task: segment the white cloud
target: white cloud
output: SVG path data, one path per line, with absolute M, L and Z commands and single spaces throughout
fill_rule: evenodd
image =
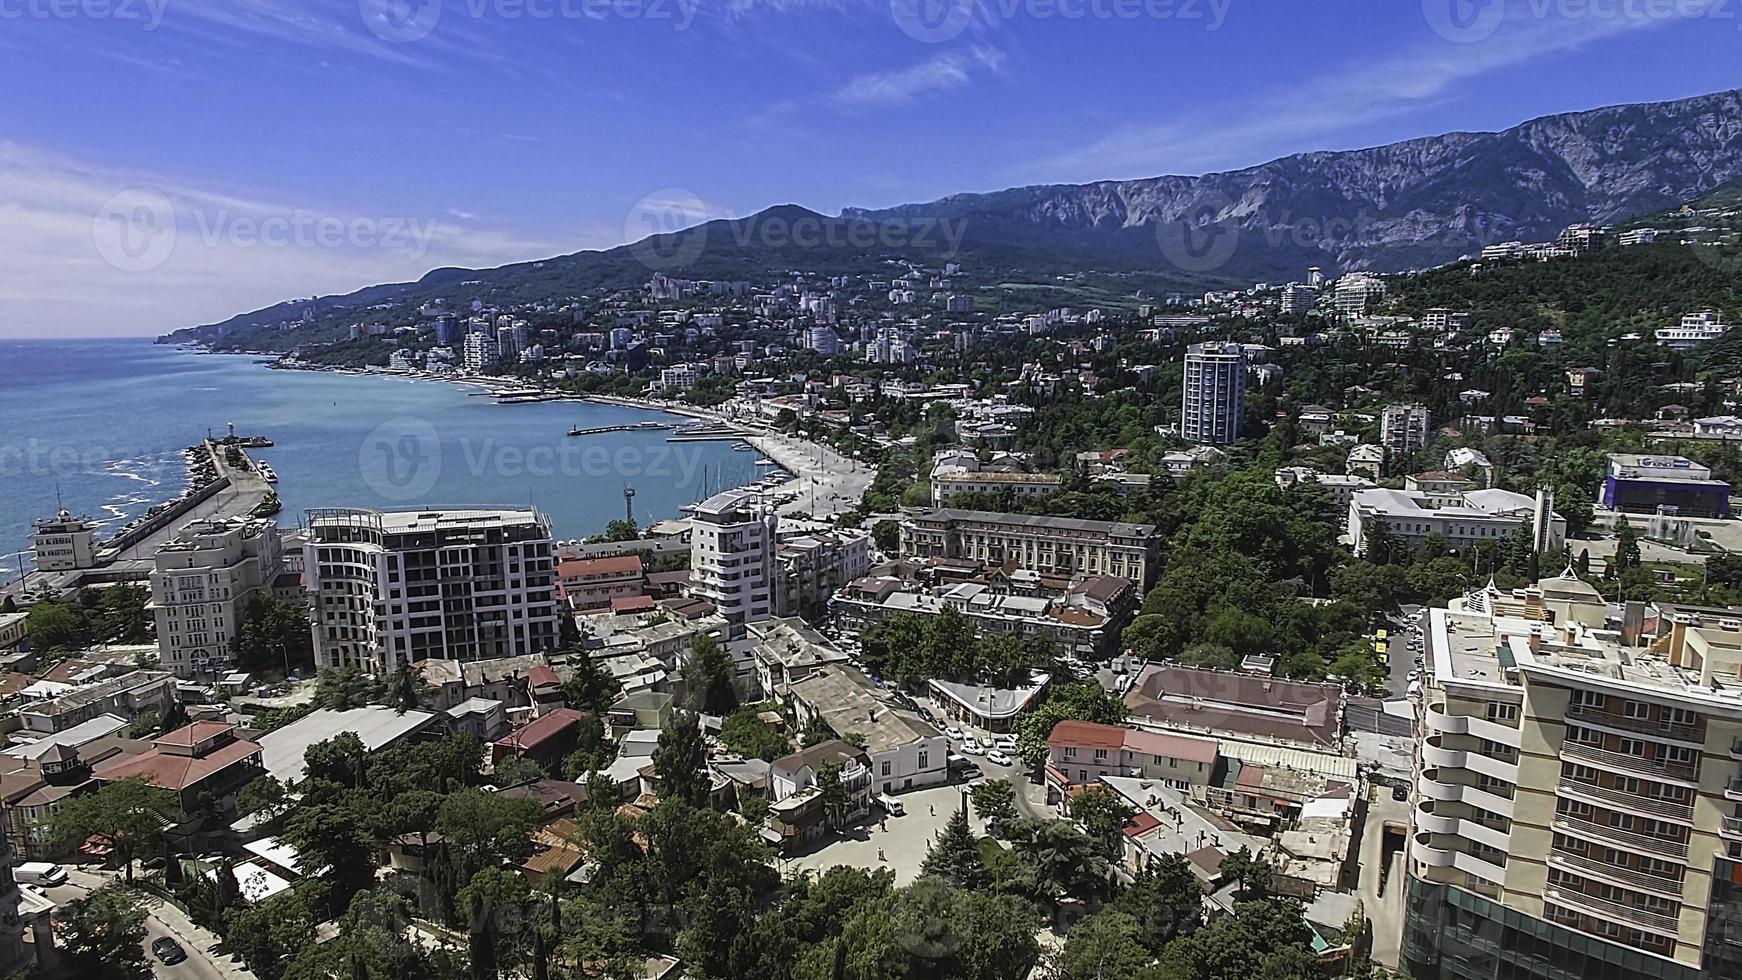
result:
M 1153 124 L 1126 125 L 1078 149 L 1021 167 L 1014 178 L 1039 182 L 1097 180 L 1116 176 L 1138 177 L 1169 173 L 1187 174 L 1253 165 L 1291 150 L 1305 140 L 1323 142 L 1355 126 L 1419 109 L 1451 94 L 1457 82 L 1573 50 L 1625 33 L 1676 21 L 1650 18 L 1588 18 L 1576 20 L 1524 17 L 1510 20 L 1489 39 L 1464 44 L 1435 40 L 1386 58 L 1366 58 L 1259 102 L 1243 113 L 1220 112 L 1214 117 Z
M 852 79 L 832 93 L 830 100 L 844 106 L 874 106 L 907 103 L 924 94 L 961 88 L 969 84 L 977 73 L 1000 71 L 1005 61 L 1002 51 L 989 47 L 977 46 L 962 52 L 945 53 L 905 68 L 861 75 Z
M 534 241 L 436 211 L 428 215 L 344 214 L 332 208 L 255 200 L 187 185 L 156 175 L 95 168 L 0 140 L 0 224 L 9 230 L 0 240 L 0 266 L 10 273 L 0 281 L 0 302 L 9 312 L 0 333 L 15 335 L 109 335 L 154 333 L 217 320 L 295 297 L 346 292 L 375 283 L 415 280 L 435 267 L 482 267 L 543 257 L 615 241 Z

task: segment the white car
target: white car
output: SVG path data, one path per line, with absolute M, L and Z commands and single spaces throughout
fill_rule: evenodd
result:
M 987 754 L 988 761 L 995 765 L 1004 766 L 1008 767 L 1014 765 L 1013 759 L 1002 750 L 995 749 Z
M 995 743 L 995 747 L 1007 753 L 1012 753 L 1016 751 L 1018 743 L 1017 737 L 1006 735 L 998 738 Z
M 963 739 L 964 735 L 960 729 L 955 727 L 950 727 L 945 730 L 946 736 L 953 741 L 959 741 Z
M 975 740 L 971 739 L 964 739 L 961 745 L 961 751 L 966 754 L 971 755 L 983 755 L 985 752 Z

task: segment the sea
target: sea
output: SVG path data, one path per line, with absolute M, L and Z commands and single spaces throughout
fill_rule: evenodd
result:
M 735 442 L 668 442 L 665 429 L 569 436 L 570 428 L 688 420 L 656 411 L 583 402 L 499 404 L 475 387 L 437 380 L 267 368 L 262 356 L 203 353 L 136 339 L 68 341 L 0 340 L 0 581 L 18 574 L 32 521 L 61 509 L 92 516 L 111 532 L 188 486 L 184 450 L 209 434 L 264 435 L 274 446 L 249 452 L 277 472 L 281 526 L 296 526 L 309 508 L 358 507 L 388 510 L 532 505 L 547 513 L 559 540 L 592 535 L 626 513 L 625 488 L 634 489 L 628 510 L 640 524 L 681 516 L 685 505 L 760 477 L 757 452 L 738 450 Z

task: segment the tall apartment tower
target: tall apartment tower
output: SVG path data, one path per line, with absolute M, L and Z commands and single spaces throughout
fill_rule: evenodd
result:
M 555 648 L 560 634 L 549 518 L 534 509 L 495 509 L 389 512 L 360 509 L 315 509 L 309 511 L 304 581 L 313 605 L 312 630 L 318 668 L 355 666 L 372 673 L 390 672 L 404 664 L 430 659 L 478 660 L 543 653 Z
M 1181 424 L 1182 437 L 1191 442 L 1210 445 L 1223 445 L 1235 442 L 1239 435 L 1246 384 L 1246 358 L 1239 343 L 1219 342 L 1190 345 L 1185 358 Z
M 714 603 L 719 613 L 735 626 L 761 621 L 774 616 L 775 568 L 777 517 L 756 493 L 733 489 L 710 498 L 695 506 L 692 525 L 691 593 Z
M 1616 611 L 1591 587 L 1568 572 L 1513 593 L 1489 587 L 1430 612 L 1411 828 L 1407 849 L 1403 967 L 1417 980 L 1557 980 L 1563 978 L 1691 980 L 1742 975 L 1742 612 L 1633 602 Z
M 271 520 L 237 518 L 191 522 L 179 530 L 174 540 L 158 551 L 150 580 L 161 666 L 183 678 L 226 668 L 250 604 L 263 589 L 269 591 L 282 565 L 278 531 Z
M 1386 406 L 1381 415 L 1381 444 L 1390 460 L 1396 460 L 1425 447 L 1428 442 L 1431 419 L 1427 407 L 1417 404 L 1392 404 Z

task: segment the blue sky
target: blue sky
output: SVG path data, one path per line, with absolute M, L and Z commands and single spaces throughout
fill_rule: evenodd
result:
M 1359 147 L 1455 129 L 1500 129 L 1536 115 L 1737 87 L 1742 2 L 1658 16 L 1651 0 L 1378 0 L 502 0 L 124 0 L 0 0 L 0 181 L 0 336 L 110 335 L 164 331 L 284 299 L 415 277 L 438 265 L 487 265 L 621 243 L 656 222 L 740 214 L 787 201 L 830 213 L 1013 185 L 1233 169 L 1297 151 Z M 116 243 L 138 224 L 171 235 Z

